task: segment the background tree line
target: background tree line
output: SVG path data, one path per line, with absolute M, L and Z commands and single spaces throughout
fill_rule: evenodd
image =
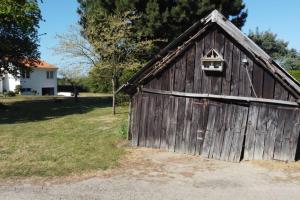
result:
M 144 55 L 140 55 L 135 58 L 142 60 L 137 67 L 128 69 L 126 66 L 120 71 L 116 85 L 117 86 L 123 83 L 144 63 L 168 43 L 182 33 L 194 23 L 211 12 L 214 9 L 218 9 L 238 27 L 242 28 L 245 23 L 247 16 L 247 11 L 244 2 L 241 0 L 227 1 L 229 0 L 194 0 L 196 1 L 180 0 L 176 1 L 164 0 L 160 1 L 154 0 L 147 1 L 143 0 L 117 0 L 113 1 L 103 0 L 78 0 L 79 4 L 78 13 L 80 16 L 81 35 L 96 48 L 94 32 L 89 31 L 92 28 L 100 28 L 101 21 L 109 15 L 113 15 L 131 10 L 137 17 L 131 24 L 133 33 L 138 36 L 138 40 L 152 40 L 153 44 Z M 295 49 L 290 49 L 286 41 L 278 39 L 276 34 L 269 31 L 261 31 L 257 30 L 248 32 L 249 37 L 253 40 L 279 63 L 288 70 L 296 70 L 300 69 L 300 57 L 299 52 Z M 110 80 L 105 78 L 110 70 L 95 67 L 90 70 L 87 83 L 92 91 L 109 92 L 113 90 L 112 84 Z
M 157 52 L 194 23 L 215 9 L 220 11 L 238 27 L 242 28 L 247 18 L 247 11 L 243 0 L 166 0 L 79 0 L 78 13 L 80 17 L 79 27 L 72 28 L 69 32 L 58 36 L 59 44 L 55 52 L 63 53 L 70 62 L 62 67 L 61 74 L 66 80 L 74 79 L 73 84 L 80 84 L 94 92 L 112 92 L 122 84 Z M 38 34 L 39 22 L 42 18 L 37 0 L 2 0 L 0 7 L 0 37 L 1 41 L 0 52 L 0 75 L 7 72 L 17 75 L 18 71 L 24 69 L 24 59 L 31 60 L 38 60 L 40 56 L 39 49 L 39 38 Z M 250 31 L 249 36 L 278 62 L 296 76 L 300 66 L 300 56 L 298 50 L 289 48 L 286 41 L 278 39 L 276 34 L 269 31 Z M 78 71 L 73 68 L 80 69 L 85 68 L 84 73 Z

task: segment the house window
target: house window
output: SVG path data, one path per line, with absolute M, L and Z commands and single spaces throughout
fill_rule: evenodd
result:
M 21 92 L 31 92 L 31 88 L 23 88 L 22 87 Z
M 26 78 L 29 79 L 30 77 L 30 71 L 28 70 L 24 70 L 22 73 L 22 78 Z
M 53 79 L 54 77 L 54 72 L 52 71 L 47 71 L 47 79 Z

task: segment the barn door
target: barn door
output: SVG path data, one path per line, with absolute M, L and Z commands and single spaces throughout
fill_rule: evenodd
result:
M 235 162 L 239 162 L 241 158 L 241 154 L 243 146 L 244 136 L 246 128 L 247 117 L 248 113 L 248 107 L 243 106 L 239 105 L 218 103 L 216 102 L 210 102 L 208 109 L 208 119 L 204 141 L 201 155 L 206 157 L 211 158 L 227 161 Z
M 205 136 L 205 132 L 207 123 L 208 100 L 194 99 L 192 105 L 193 108 L 192 113 L 191 132 L 191 136 L 189 142 L 189 152 L 190 154 L 199 155 L 201 154 L 202 149 Z
M 300 128 L 299 123 L 300 122 L 299 115 L 299 110 L 294 108 L 287 108 L 269 105 L 264 105 L 256 104 L 252 103 L 250 107 L 248 125 L 245 143 L 245 147 L 244 160 L 271 160 L 294 161 L 295 157 L 296 151 Z
M 174 139 L 174 151 L 184 153 L 195 155 L 199 155 L 200 151 L 202 148 L 203 141 L 205 130 L 206 123 L 204 122 L 208 119 L 205 119 L 205 110 L 206 104 L 204 100 L 188 98 L 180 98 L 175 98 L 175 104 L 178 105 L 175 128 L 174 131 L 175 134 Z

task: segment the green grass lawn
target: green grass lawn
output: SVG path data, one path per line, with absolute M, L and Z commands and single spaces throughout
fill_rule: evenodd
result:
M 124 133 L 127 116 L 127 107 L 123 106 L 118 108 L 116 117 L 111 114 L 111 97 L 108 96 L 98 97 L 81 97 L 78 103 L 74 103 L 73 98 L 26 97 L 0 98 L 0 178 L 12 177 L 41 176 L 63 176 L 101 169 L 106 169 L 115 166 L 120 158 L 125 152 L 124 148 L 119 145 L 123 138 L 120 132 Z

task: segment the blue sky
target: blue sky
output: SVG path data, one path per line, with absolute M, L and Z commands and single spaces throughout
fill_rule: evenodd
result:
M 245 3 L 248 9 L 248 16 L 246 24 L 243 28 L 244 33 L 248 33 L 250 29 L 255 30 L 257 26 L 261 30 L 270 30 L 278 35 L 279 38 L 289 41 L 289 46 L 300 50 L 300 11 L 299 13 L 300 5 L 300 0 L 294 0 L 282 1 L 278 0 L 244 0 Z M 40 27 L 39 34 L 48 33 L 45 35 L 41 36 L 40 47 L 41 55 L 42 59 L 58 66 L 61 62 L 61 55 L 55 54 L 52 49 L 57 43 L 55 39 L 55 34 L 61 34 L 67 31 L 68 27 L 77 23 L 79 18 L 76 12 L 78 5 L 76 0 L 45 0 L 41 7 L 42 14 L 45 21 L 40 23 Z

